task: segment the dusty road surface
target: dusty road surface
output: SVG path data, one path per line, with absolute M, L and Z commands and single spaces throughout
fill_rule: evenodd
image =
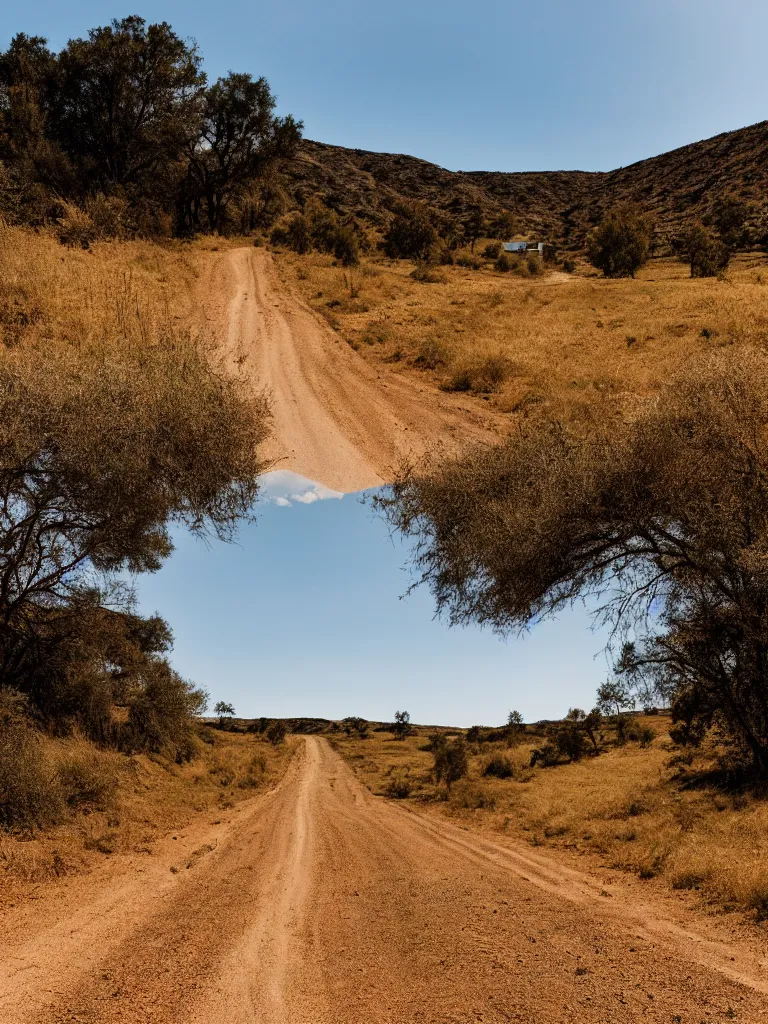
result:
M 746 1024 L 768 1018 L 768 975 L 760 954 L 715 941 L 597 887 L 593 881 L 531 851 L 505 847 L 445 823 L 435 822 L 368 793 L 324 739 L 309 737 L 276 790 L 241 805 L 228 822 L 204 824 L 216 837 L 193 851 L 203 833 L 191 829 L 160 856 L 106 880 L 97 876 L 71 879 L 58 896 L 46 896 L 4 914 L 0 954 L 0 1020 L 5 1024 L 112 1024 L 394 1024 L 519 1021 L 528 1024 L 742 1021 Z
M 419 455 L 439 442 L 451 450 L 468 440 L 495 439 L 502 418 L 478 411 L 479 401 L 445 394 L 398 373 L 375 370 L 306 305 L 299 295 L 279 277 L 272 254 L 250 246 L 207 256 L 196 305 L 232 367 L 236 367 L 258 388 L 271 392 L 275 434 L 266 454 L 276 460 L 275 469 L 286 469 L 341 492 L 357 491 L 391 479 L 392 470 L 405 455 Z

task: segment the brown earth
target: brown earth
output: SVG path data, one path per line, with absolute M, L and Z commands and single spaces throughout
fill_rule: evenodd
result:
M 6 1024 L 108 1024 L 211 1024 L 334 1024 L 499 1021 L 620 1024 L 639 1021 L 696 1023 L 730 1019 L 752 1022 L 768 1017 L 768 976 L 763 949 L 718 933 L 716 923 L 637 901 L 617 884 L 607 889 L 541 853 L 477 836 L 370 795 L 323 738 L 309 737 L 276 789 L 243 805 L 218 825 L 199 823 L 166 842 L 161 855 L 69 880 L 54 894 L 5 911 L 0 959 L 0 1018 Z
M 468 441 L 491 440 L 496 436 L 493 415 L 480 415 L 472 401 L 442 394 L 435 386 L 413 380 L 395 371 L 370 366 L 312 311 L 293 287 L 279 276 L 273 256 L 264 250 L 251 247 L 207 254 L 197 303 L 222 351 L 228 368 L 239 370 L 255 389 L 266 388 L 271 394 L 275 435 L 265 454 L 274 460 L 274 469 L 287 469 L 339 491 L 352 492 L 383 483 L 402 459 L 442 443 L 449 451 Z

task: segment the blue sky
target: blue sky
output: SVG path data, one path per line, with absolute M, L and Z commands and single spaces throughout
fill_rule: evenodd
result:
M 160 573 L 137 580 L 140 608 L 147 614 L 157 610 L 171 623 L 175 634 L 174 665 L 209 690 L 213 698 L 231 701 L 240 715 L 313 715 L 332 718 L 354 715 L 390 721 L 396 709 L 409 709 L 414 721 L 432 724 L 499 724 L 514 707 L 529 720 L 563 716 L 570 706 L 592 706 L 597 686 L 607 677 L 608 664 L 601 652 L 605 639 L 591 631 L 588 612 L 580 606 L 557 621 L 539 626 L 521 640 L 503 640 L 479 628 L 451 629 L 435 619 L 432 598 L 423 588 L 404 598 L 410 578 L 405 569 L 408 551 L 356 495 L 339 496 L 288 473 L 278 473 L 266 490 L 257 523 L 244 529 L 236 545 L 207 545 L 180 532 L 176 552 Z
M 0 46 L 19 30 L 47 36 L 54 47 L 115 16 L 138 13 L 150 20 L 168 20 L 181 35 L 197 38 L 212 78 L 233 69 L 267 75 L 283 110 L 304 119 L 308 137 L 347 146 L 410 153 L 454 169 L 542 170 L 547 169 L 607 170 L 706 137 L 768 117 L 768 77 L 765 73 L 765 41 L 768 36 L 768 4 L 763 0 L 651 0 L 631 4 L 608 0 L 491 0 L 472 5 L 463 0 L 395 0 L 374 4 L 352 0 L 270 0 L 205 0 L 131 0 L 127 2 L 28 0 L 23 4 L 4 4 L 0 16 Z

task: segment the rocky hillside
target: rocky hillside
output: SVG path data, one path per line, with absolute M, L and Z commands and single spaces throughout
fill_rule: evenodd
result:
M 701 141 L 608 173 L 571 171 L 509 173 L 501 172 L 453 172 L 411 156 L 375 153 L 304 141 L 299 154 L 287 169 L 288 190 L 297 205 L 314 193 L 343 214 L 353 214 L 379 228 L 404 200 L 418 200 L 462 220 L 478 207 L 489 215 L 511 210 L 522 233 L 561 239 L 564 244 L 578 245 L 606 208 L 621 200 L 635 200 L 656 215 L 660 243 L 665 241 L 687 220 L 705 215 L 715 199 L 731 195 L 751 204 L 750 226 L 755 240 L 768 238 L 768 121 Z

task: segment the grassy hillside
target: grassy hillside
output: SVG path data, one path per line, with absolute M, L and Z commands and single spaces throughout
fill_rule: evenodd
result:
M 660 243 L 664 244 L 684 222 L 705 215 L 714 200 L 726 194 L 754 204 L 749 226 L 760 235 L 768 234 L 768 122 L 761 122 L 605 173 L 554 171 L 509 173 L 487 171 L 453 172 L 411 156 L 348 149 L 305 140 L 286 170 L 287 191 L 299 206 L 311 195 L 319 195 L 333 208 L 380 226 L 387 219 L 387 213 L 405 200 L 418 200 L 460 219 L 478 204 L 489 216 L 507 209 L 515 215 L 521 233 L 562 239 L 566 244 L 579 245 L 586 231 L 600 220 L 605 209 L 622 199 L 638 202 L 656 215 Z

